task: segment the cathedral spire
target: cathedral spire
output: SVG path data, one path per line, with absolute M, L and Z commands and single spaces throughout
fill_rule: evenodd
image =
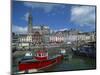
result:
M 28 33 L 32 33 L 32 10 L 29 11 L 28 22 Z

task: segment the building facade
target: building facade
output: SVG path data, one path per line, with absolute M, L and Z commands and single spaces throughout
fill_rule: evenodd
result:
M 63 43 L 64 41 L 64 37 L 62 33 L 63 32 L 57 32 L 52 34 L 51 33 L 49 40 L 50 43 Z
M 95 40 L 96 33 L 94 32 L 89 33 L 91 32 L 86 33 L 84 32 L 85 33 L 80 33 L 79 31 L 71 29 L 69 30 L 59 31 L 50 33 L 50 28 L 46 25 L 33 25 L 32 23 L 33 19 L 32 18 L 32 14 L 30 13 L 28 17 L 28 29 L 27 33 L 23 34 L 21 34 L 17 35 L 19 36 L 13 35 L 13 42 L 12 44 L 17 46 L 17 48 L 27 48 L 27 50 L 30 46 L 31 48 L 36 46 L 40 46 L 44 43 L 45 45 L 49 44 L 49 45 L 54 43 L 59 44 L 70 42 L 81 41 L 95 41 Z
M 49 36 L 48 35 L 50 34 L 50 30 L 48 26 L 44 25 L 32 25 L 32 19 L 33 21 L 32 17 L 31 12 L 28 17 L 28 30 L 26 34 L 19 34 L 18 43 L 18 48 L 29 48 L 30 45 L 31 49 L 33 47 L 42 45 L 43 42 L 47 43 L 49 40 Z

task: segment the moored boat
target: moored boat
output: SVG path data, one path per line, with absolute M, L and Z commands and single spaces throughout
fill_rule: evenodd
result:
M 41 70 L 48 68 L 56 64 L 60 63 L 63 58 L 63 54 L 58 54 L 53 56 L 49 56 L 47 51 L 42 50 L 38 50 L 38 52 L 37 50 L 35 54 L 33 57 L 32 53 L 28 54 L 26 54 L 26 56 L 19 61 L 19 63 L 18 67 L 19 71 L 26 71 L 27 72 L 32 69 Z

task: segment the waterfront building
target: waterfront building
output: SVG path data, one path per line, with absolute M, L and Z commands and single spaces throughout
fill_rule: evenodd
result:
M 18 43 L 18 48 L 27 48 L 28 50 L 29 46 L 29 43 L 32 42 L 32 36 L 28 34 L 19 34 Z
M 16 48 L 17 46 L 18 38 L 18 34 L 17 34 L 13 32 L 12 35 L 12 41 L 11 39 L 12 43 L 12 48 Z
M 35 32 L 32 36 L 32 43 L 35 47 L 35 45 L 40 45 L 42 42 L 42 34 L 37 31 L 38 32 Z
M 49 40 L 50 38 L 49 42 L 50 40 L 50 43 L 60 43 L 64 42 L 64 36 L 63 38 L 62 32 L 58 32 L 51 34 Z
M 83 33 L 77 30 L 74 30 L 70 29 L 72 30 L 59 31 L 50 36 L 50 40 L 51 42 L 54 41 L 54 42 L 58 41 L 62 41 L 64 43 L 71 42 L 80 41 L 86 41 L 84 42 L 93 41 L 95 40 L 95 33 L 91 32 L 83 32 Z M 57 34 L 57 35 L 56 36 L 56 34 Z
M 73 32 L 69 31 L 67 33 L 63 33 L 65 40 L 63 41 L 68 42 L 72 42 L 77 40 L 77 34 Z

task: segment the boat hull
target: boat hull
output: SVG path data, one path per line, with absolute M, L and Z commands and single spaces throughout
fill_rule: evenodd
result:
M 60 63 L 63 58 L 63 55 L 59 55 L 61 56 L 58 56 L 55 58 L 41 61 L 36 61 L 34 62 L 32 61 L 19 63 L 18 67 L 19 71 L 27 71 L 31 69 L 35 69 L 39 70 L 47 68 L 53 66 L 55 64 Z

